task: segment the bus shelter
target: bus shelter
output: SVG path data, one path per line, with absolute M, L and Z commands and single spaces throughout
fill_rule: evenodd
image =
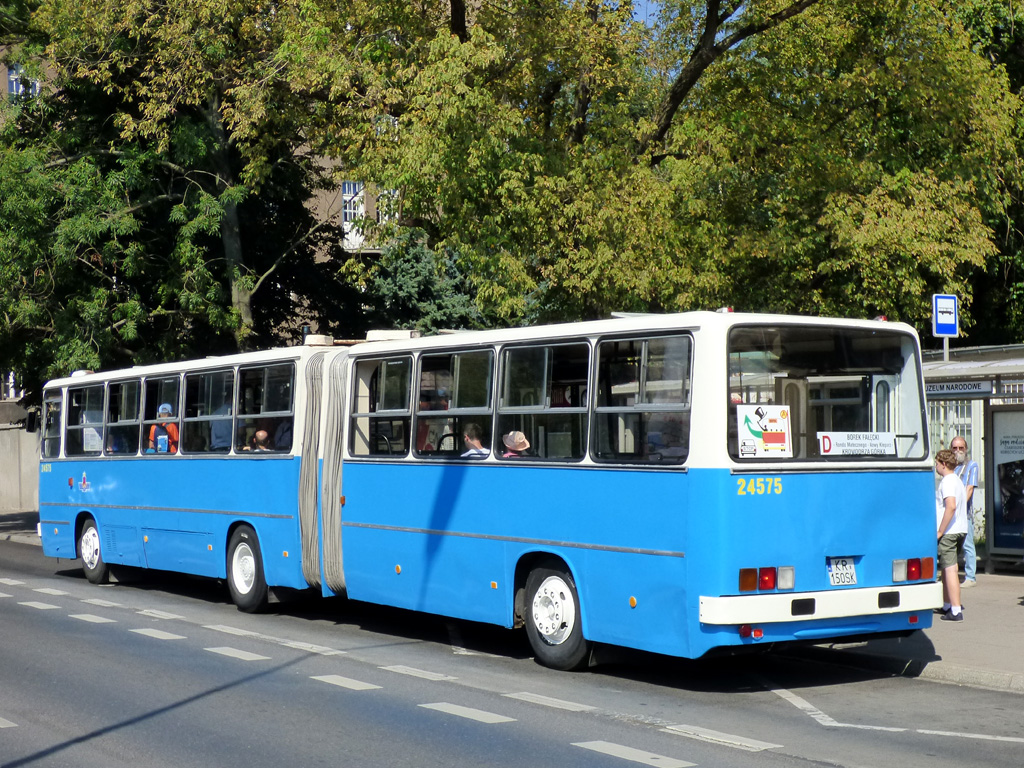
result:
M 970 455 L 979 465 L 979 484 L 974 493 L 974 517 L 979 559 L 983 558 L 986 572 L 993 572 L 996 563 L 1020 563 L 1024 557 L 1024 345 L 952 349 L 946 361 L 941 352 L 925 352 L 923 370 L 927 394 L 930 435 L 933 452 L 948 446 L 955 435 L 961 435 L 967 443 Z

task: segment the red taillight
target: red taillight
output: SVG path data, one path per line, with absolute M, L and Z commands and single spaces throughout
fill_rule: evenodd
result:
M 773 567 L 767 567 L 765 568 L 760 568 L 758 572 L 758 590 L 773 590 L 776 586 L 776 569 Z
M 917 580 L 921 579 L 921 560 L 918 558 L 908 559 L 907 566 L 907 576 L 908 580 Z

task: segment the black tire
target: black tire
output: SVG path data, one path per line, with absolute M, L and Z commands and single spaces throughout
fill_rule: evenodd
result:
M 537 661 L 547 667 L 565 671 L 581 669 L 589 662 L 590 644 L 583 637 L 579 596 L 572 575 L 561 565 L 549 563 L 532 570 L 527 579 L 524 610 L 527 635 Z
M 249 525 L 241 525 L 233 532 L 228 545 L 226 568 L 228 584 L 232 600 L 240 611 L 251 613 L 260 611 L 267 605 L 268 587 L 264 576 L 261 552 L 255 532 Z
M 100 540 L 97 526 L 93 518 L 87 518 L 83 524 L 78 541 L 78 555 L 82 562 L 83 571 L 88 581 L 94 584 L 103 584 L 109 581 L 109 568 L 102 558 Z

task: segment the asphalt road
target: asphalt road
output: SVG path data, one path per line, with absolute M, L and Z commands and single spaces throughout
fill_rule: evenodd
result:
M 1019 768 L 1024 747 L 1024 708 L 1019 695 L 879 675 L 790 656 L 772 655 L 690 662 L 636 653 L 605 653 L 605 663 L 585 673 L 557 673 L 534 664 L 522 633 L 338 600 L 313 600 L 278 606 L 263 616 L 241 614 L 229 603 L 225 588 L 213 582 L 150 573 L 132 583 L 99 587 L 88 584 L 73 563 L 45 559 L 37 547 L 0 541 L 0 766 L 148 767 L 153 766 L 477 766 L 796 766 L 968 765 Z

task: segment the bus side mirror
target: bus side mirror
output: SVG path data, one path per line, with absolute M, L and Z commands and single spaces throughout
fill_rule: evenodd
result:
M 33 433 L 38 430 L 39 420 L 39 413 L 34 410 L 28 410 L 25 420 L 25 428 L 27 433 Z

